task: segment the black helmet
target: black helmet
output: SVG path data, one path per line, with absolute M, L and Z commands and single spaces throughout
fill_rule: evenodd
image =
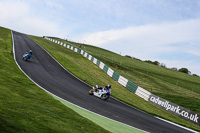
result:
M 32 56 L 32 50 L 29 50 L 29 52 Z
M 111 85 L 109 84 L 106 86 L 109 88 L 111 88 Z

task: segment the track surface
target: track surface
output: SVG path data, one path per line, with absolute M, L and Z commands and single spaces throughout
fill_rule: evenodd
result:
M 88 95 L 88 92 L 91 87 L 82 82 L 73 76 L 65 70 L 53 59 L 49 55 L 49 54 L 36 43 L 26 35 L 13 31 L 13 35 L 15 48 L 15 54 L 16 60 L 23 71 L 33 80 L 48 91 L 66 100 L 82 107 L 96 113 L 112 119 L 129 125 L 143 130 L 148 132 L 157 133 L 165 132 L 166 133 L 170 132 L 171 133 L 188 133 L 189 131 L 170 124 L 160 120 L 148 114 L 142 112 L 138 110 L 124 104 L 110 97 L 106 102 L 96 97 Z M 33 51 L 33 55 L 29 61 L 23 61 L 22 56 L 25 52 L 31 50 Z

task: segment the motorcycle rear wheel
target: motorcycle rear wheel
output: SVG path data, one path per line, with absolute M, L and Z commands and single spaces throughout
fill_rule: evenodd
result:
M 92 95 L 94 94 L 94 90 L 92 88 L 90 91 L 89 89 L 89 94 Z
M 111 96 L 107 94 L 103 94 L 101 97 L 102 100 L 106 100 Z

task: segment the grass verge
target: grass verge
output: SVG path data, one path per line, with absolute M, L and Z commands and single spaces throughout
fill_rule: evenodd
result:
M 74 105 L 61 99 L 57 97 L 53 97 L 58 100 L 65 105 L 70 108 L 77 112 L 79 114 L 85 117 L 93 122 L 97 124 L 99 124 L 107 130 L 114 133 L 144 133 L 144 131 L 134 128 L 128 126 L 115 121 L 109 119 L 98 115 L 94 113 L 88 111 Z

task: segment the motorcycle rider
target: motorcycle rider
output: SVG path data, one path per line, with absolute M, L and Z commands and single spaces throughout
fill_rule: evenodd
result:
M 31 58 L 29 57 L 31 57 L 33 53 L 32 54 L 32 50 L 29 50 L 29 52 L 25 52 L 27 53 L 23 55 L 23 59 L 25 59 L 26 60 Z M 27 59 L 26 59 L 25 58 L 27 54 L 28 58 L 27 56 Z
M 32 50 L 29 50 L 29 52 L 32 56 Z
M 96 92 L 101 89 L 103 88 L 110 89 L 111 87 L 111 85 L 109 83 L 107 86 L 101 87 L 97 85 L 96 84 L 96 89 L 94 86 L 93 88 L 95 92 Z
M 29 52 L 25 52 L 28 54 L 28 58 L 29 60 L 32 55 L 32 50 L 29 50 Z

